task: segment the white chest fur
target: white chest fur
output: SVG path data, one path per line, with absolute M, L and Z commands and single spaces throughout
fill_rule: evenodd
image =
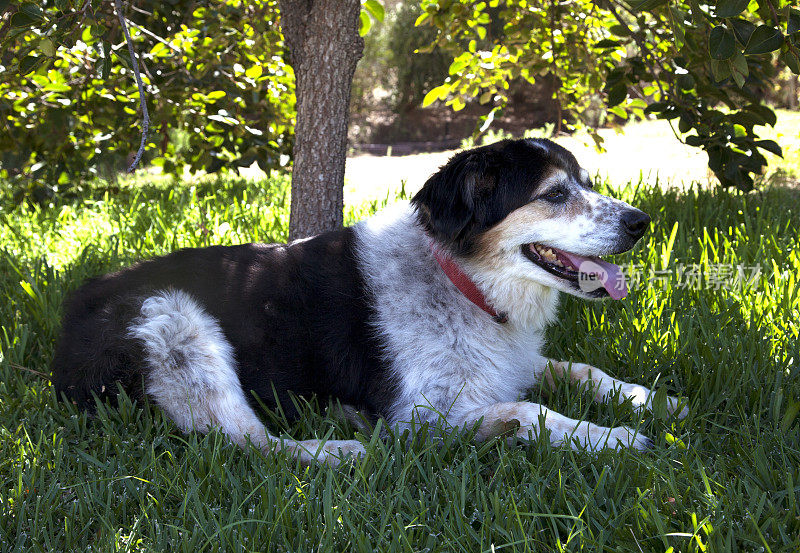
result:
M 489 291 L 482 290 L 500 310 L 509 312 L 509 323 L 499 324 L 460 293 L 443 272 L 430 251 L 430 242 L 407 204 L 399 204 L 356 226 L 360 262 L 376 303 L 377 318 L 376 326 L 386 345 L 385 356 L 399 385 L 397 401 L 385 415 L 391 424 L 403 424 L 411 419 L 434 420 L 444 414 L 452 423 L 461 423 L 461 415 L 479 406 L 515 400 L 538 380 L 537 368 L 542 366 L 540 351 L 544 327 L 555 315 L 558 293 L 548 288 L 524 286 L 506 293 L 523 297 L 498 298 Z M 517 300 L 524 303 L 524 308 L 515 310 L 514 304 Z

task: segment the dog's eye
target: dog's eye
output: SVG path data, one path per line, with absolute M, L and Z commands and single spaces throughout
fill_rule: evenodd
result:
M 565 201 L 567 197 L 567 191 L 561 188 L 555 188 L 545 193 L 545 194 L 539 197 L 542 199 L 552 203 L 561 203 Z

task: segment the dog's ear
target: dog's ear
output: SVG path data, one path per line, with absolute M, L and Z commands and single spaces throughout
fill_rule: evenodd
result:
M 412 198 L 412 203 L 416 209 L 421 223 L 429 234 L 439 242 L 459 249 L 463 246 L 475 219 L 476 211 L 480 210 L 479 202 L 496 186 L 495 160 L 496 152 L 483 148 L 459 153 L 455 156 L 426 182 L 422 189 Z

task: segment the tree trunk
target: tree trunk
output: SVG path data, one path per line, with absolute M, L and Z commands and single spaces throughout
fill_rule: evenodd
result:
M 363 52 L 363 40 L 359 35 L 360 0 L 280 0 L 282 30 L 289 49 L 290 61 L 295 73 L 297 109 L 291 194 L 291 207 L 289 239 L 301 238 L 342 227 L 343 222 L 343 190 L 347 145 L 347 133 L 351 85 L 356 65 Z

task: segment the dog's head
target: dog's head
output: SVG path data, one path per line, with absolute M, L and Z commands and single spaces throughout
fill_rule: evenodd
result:
M 549 140 L 526 139 L 504 141 L 459 153 L 430 178 L 412 200 L 422 225 L 435 241 L 455 255 L 486 271 L 501 272 L 507 277 L 531 281 L 581 297 L 596 298 L 610 296 L 618 300 L 627 293 L 621 269 L 599 257 L 628 251 L 644 235 L 650 223 L 650 216 L 626 203 L 594 192 L 588 171 L 581 168 L 570 152 Z

